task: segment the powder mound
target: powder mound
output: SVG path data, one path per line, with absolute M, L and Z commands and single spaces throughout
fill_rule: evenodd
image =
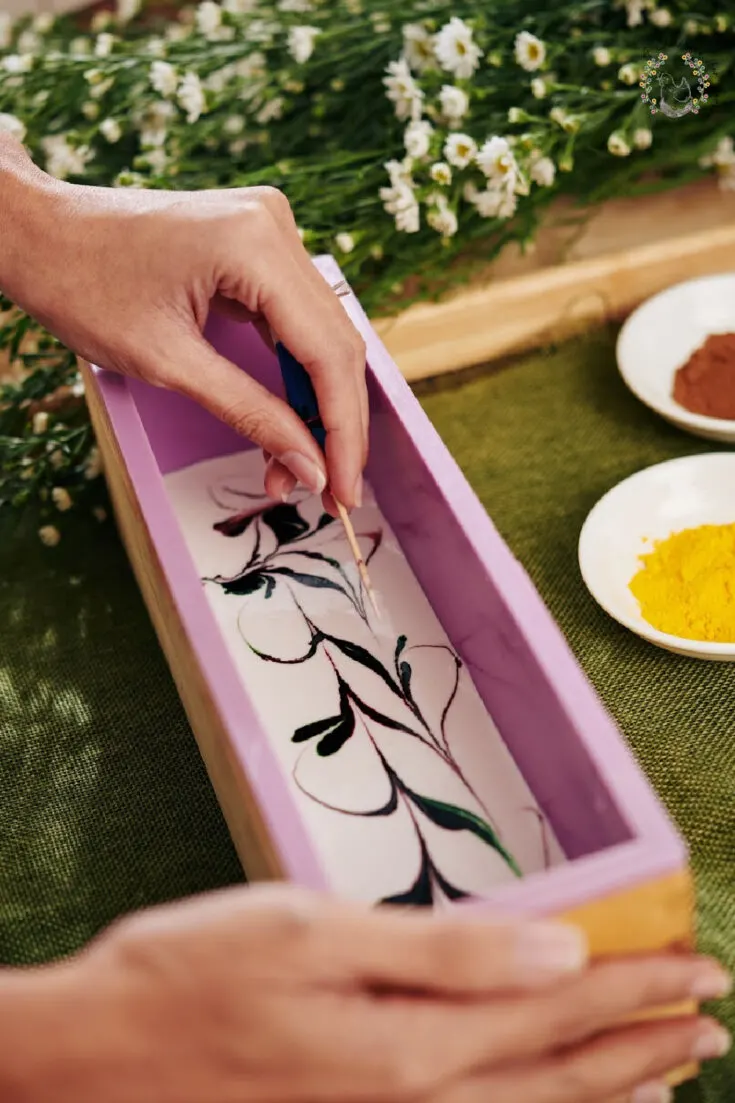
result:
M 677 370 L 674 381 L 673 398 L 680 405 L 691 412 L 721 419 L 735 420 L 735 332 L 710 335 L 703 345 L 695 351 L 684 365 Z
M 652 626 L 671 635 L 692 640 L 735 643 L 735 524 L 721 525 L 706 525 L 681 531 L 655 543 L 652 551 L 641 556 L 642 567 L 629 584 L 630 590 L 638 600 L 642 617 Z

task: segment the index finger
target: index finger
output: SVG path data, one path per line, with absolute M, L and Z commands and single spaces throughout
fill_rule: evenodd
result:
M 537 987 L 582 970 L 587 962 L 587 948 L 584 933 L 573 927 L 553 922 L 492 922 L 419 915 L 388 907 L 370 911 L 338 903 L 303 914 L 299 939 L 292 945 L 302 972 L 308 968 L 321 983 L 352 987 L 357 983 L 375 989 L 466 996 Z
M 282 292 L 282 273 L 273 273 L 261 304 L 263 313 L 270 327 L 310 376 L 315 392 L 323 425 L 326 431 L 326 457 L 330 488 L 334 496 L 349 509 L 359 503 L 359 485 L 367 454 L 367 427 L 364 415 L 365 365 L 365 343 L 328 284 L 315 270 L 296 234 L 296 243 L 288 242 L 292 265 L 299 273 L 299 297 L 286 300 Z M 304 271 L 304 259 L 313 274 Z M 303 257 L 294 255 L 297 247 Z

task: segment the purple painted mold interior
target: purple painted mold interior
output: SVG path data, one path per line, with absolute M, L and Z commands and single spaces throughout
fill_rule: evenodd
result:
M 538 914 L 563 910 L 683 867 L 687 851 L 521 565 L 508 549 L 352 295 L 341 301 L 367 342 L 371 412 L 371 455 L 367 475 L 379 504 L 456 651 L 464 661 L 487 708 L 570 861 L 491 891 L 482 906 L 511 913 Z M 316 888 L 330 888 L 303 828 L 291 791 L 238 676 L 213 616 L 166 492 L 163 476 L 191 464 L 244 449 L 242 439 L 188 399 L 98 370 L 97 381 L 153 542 L 176 599 L 180 617 L 241 764 L 248 777 L 290 880 Z M 276 392 L 281 392 L 278 364 L 253 329 L 219 317 L 210 320 L 208 335 L 219 351 Z M 331 257 L 315 262 L 326 279 L 333 283 L 342 277 Z

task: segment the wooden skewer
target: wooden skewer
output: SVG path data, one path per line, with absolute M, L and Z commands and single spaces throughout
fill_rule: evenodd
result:
M 343 505 L 335 499 L 335 503 L 362 582 L 369 599 L 378 618 L 381 619 L 381 614 L 370 578 L 363 558 L 349 514 Z
M 271 333 L 279 358 L 279 362 L 290 404 L 298 413 L 322 448 L 324 433 L 321 423 L 315 395 L 307 374 L 301 364 L 277 342 L 275 336 Z M 348 513 L 344 506 L 334 498 L 336 507 L 365 591 L 379 620 L 381 614 L 365 563 Z M 340 297 L 350 294 L 350 288 L 344 279 L 331 286 L 333 291 Z M 296 394 L 289 394 L 289 379 L 291 384 L 291 388 Z M 315 432 L 318 426 L 319 435 Z

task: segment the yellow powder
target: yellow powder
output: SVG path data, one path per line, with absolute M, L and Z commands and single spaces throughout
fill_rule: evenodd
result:
M 680 637 L 702 641 L 735 642 L 735 524 L 707 525 L 681 531 L 654 543 L 652 551 L 641 556 L 642 567 L 630 582 L 630 589 L 639 602 L 642 616 L 651 625 L 661 631 Z

